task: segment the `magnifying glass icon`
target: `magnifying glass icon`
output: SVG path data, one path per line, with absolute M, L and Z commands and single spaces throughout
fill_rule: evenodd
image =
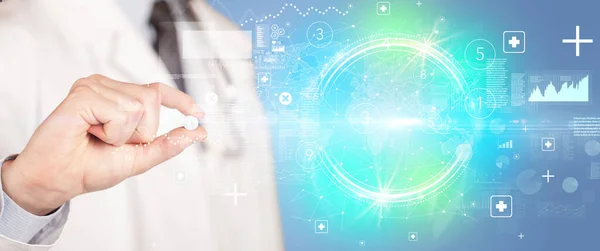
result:
M 311 149 L 307 149 L 305 150 L 305 154 L 308 158 L 308 161 L 311 161 L 314 154 L 314 151 Z

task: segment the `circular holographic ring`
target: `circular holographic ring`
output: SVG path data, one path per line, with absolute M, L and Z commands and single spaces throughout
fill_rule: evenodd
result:
M 472 156 L 472 146 L 469 144 L 461 144 L 456 149 L 455 155 L 450 162 L 445 165 L 442 171 L 427 181 L 406 189 L 389 189 L 384 191 L 372 189 L 374 187 L 365 186 L 349 175 L 345 169 L 341 168 L 340 164 L 334 162 L 327 153 L 324 153 L 323 161 L 325 165 L 327 173 L 336 183 L 336 184 L 358 198 L 376 202 L 380 204 L 395 203 L 403 203 L 416 204 L 432 196 L 442 192 L 457 179 L 467 165 Z
M 462 72 L 456 65 L 449 55 L 438 50 L 433 44 L 429 44 L 412 39 L 395 37 L 389 38 L 384 37 L 367 41 L 352 48 L 344 53 L 337 56 L 335 62 L 322 75 L 321 81 L 319 85 L 321 91 L 325 92 L 330 84 L 336 82 L 341 73 L 351 66 L 357 61 L 369 55 L 383 52 L 387 52 L 402 51 L 400 52 L 412 51 L 417 55 L 423 56 L 431 63 L 440 67 L 445 70 L 444 74 L 454 81 L 454 87 L 460 92 L 465 93 L 468 88 L 467 82 L 462 74 Z
M 339 187 L 350 195 L 360 200 L 374 202 L 384 205 L 397 206 L 409 205 L 421 202 L 442 192 L 450 186 L 460 176 L 471 159 L 472 151 L 472 146 L 469 140 L 463 140 L 449 151 L 449 156 L 439 166 L 439 171 L 429 177 L 408 186 L 382 189 L 363 182 L 346 170 L 343 162 L 337 160 L 335 155 L 324 149 L 322 156 L 324 173 Z M 331 89 L 335 89 L 338 81 L 345 81 L 343 75 L 352 69 L 355 63 L 366 57 L 380 53 L 406 53 L 411 54 L 415 57 L 423 58 L 423 61 L 428 68 L 423 72 L 427 74 L 436 68 L 435 78 L 442 77 L 448 79 L 453 90 L 457 92 L 459 96 L 465 96 L 470 90 L 461 70 L 450 55 L 434 45 L 415 38 L 400 36 L 396 34 L 387 34 L 383 36 L 374 36 L 355 44 L 342 53 L 338 54 L 328 68 L 323 71 L 318 86 L 321 96 L 325 96 Z M 420 81 L 425 85 L 429 85 L 430 81 Z M 373 123 L 368 120 L 360 120 L 364 123 Z M 426 124 L 425 126 L 434 127 L 435 125 Z M 434 75 L 425 75 L 426 79 Z M 364 115 L 358 118 L 368 118 Z

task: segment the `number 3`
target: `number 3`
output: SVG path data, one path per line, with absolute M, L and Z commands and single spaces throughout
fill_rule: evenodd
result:
M 317 29 L 318 33 L 318 36 L 315 38 L 320 41 L 321 40 L 324 38 L 324 30 L 321 28 L 319 28 Z

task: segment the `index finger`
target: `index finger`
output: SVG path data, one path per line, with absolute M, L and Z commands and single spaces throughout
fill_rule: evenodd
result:
M 151 88 L 157 93 L 160 99 L 160 104 L 166 107 L 176 109 L 185 115 L 191 115 L 200 118 L 204 117 L 204 113 L 196 104 L 192 97 L 177 89 L 168 86 L 162 83 L 153 83 L 145 85 L 141 85 L 119 81 L 100 75 L 96 74 L 88 77 L 99 82 L 111 88 L 124 91 L 134 96 L 140 93 L 141 88 Z
M 195 102 L 192 97 L 185 93 L 177 89 L 168 86 L 162 83 L 153 83 L 148 85 L 149 88 L 153 88 L 159 93 L 161 104 L 166 107 L 176 109 L 185 115 L 191 115 L 200 118 L 204 117 L 204 112 L 198 108 Z

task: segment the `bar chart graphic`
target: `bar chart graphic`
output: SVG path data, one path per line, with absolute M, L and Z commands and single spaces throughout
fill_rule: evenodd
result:
M 499 141 L 498 143 L 498 147 L 496 148 L 501 149 L 512 149 L 513 147 L 513 140 L 503 140 L 505 141 L 497 140 Z

